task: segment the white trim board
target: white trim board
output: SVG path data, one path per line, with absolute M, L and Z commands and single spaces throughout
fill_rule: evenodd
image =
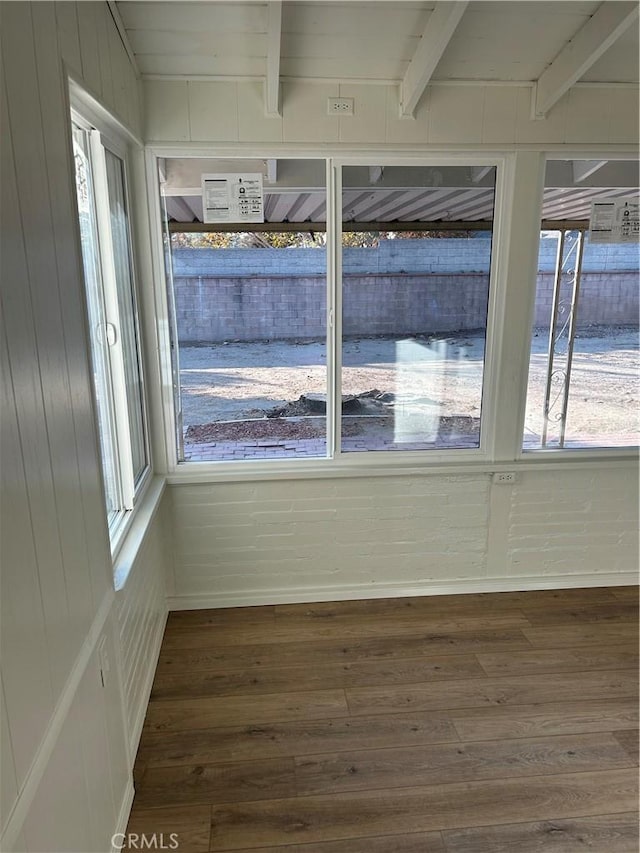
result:
M 169 611 L 204 609 L 213 609 L 280 604 L 410 597 L 539 590 L 634 585 L 639 582 L 638 572 L 629 571 L 624 573 L 590 573 L 539 578 L 496 578 L 480 580 L 470 580 L 403 585 L 378 583 L 374 586 L 367 584 L 315 588 L 260 590 L 244 592 L 201 595 L 172 596 L 167 599 Z
M 114 834 L 112 837 L 112 846 L 111 853 L 121 853 L 122 847 L 114 845 L 113 840 L 118 836 L 123 836 L 126 831 L 133 802 L 135 794 L 135 789 L 132 780 L 129 781 L 125 790 Z

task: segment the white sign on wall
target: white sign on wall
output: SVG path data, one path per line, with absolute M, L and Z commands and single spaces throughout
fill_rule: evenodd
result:
M 203 222 L 208 223 L 264 223 L 263 178 L 261 173 L 227 174 L 202 174 Z
M 637 242 L 640 238 L 640 204 L 637 199 L 617 200 L 592 201 L 589 234 L 590 243 L 628 243 Z

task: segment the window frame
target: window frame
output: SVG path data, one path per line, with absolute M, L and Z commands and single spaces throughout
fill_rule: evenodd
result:
M 568 463 L 575 464 L 581 462 L 589 463 L 603 459 L 616 462 L 628 459 L 636 461 L 640 460 L 640 442 L 637 446 L 567 447 L 536 447 L 524 448 L 525 411 L 527 398 L 530 363 L 528 359 L 521 397 L 522 412 L 520 442 L 514 461 L 535 467 L 552 462 Z M 544 190 L 547 162 L 557 160 L 639 160 L 638 150 L 618 145 L 610 149 L 606 146 L 600 146 L 596 149 L 588 148 L 583 150 L 572 148 L 566 150 L 556 149 L 545 149 L 540 179 L 541 191 Z M 533 332 L 534 309 L 537 283 L 535 278 L 531 284 L 531 322 L 528 332 L 529 359 Z M 540 229 L 536 235 L 536 253 L 539 249 Z
M 540 219 L 546 160 L 576 157 L 591 159 L 606 153 L 609 159 L 627 159 L 638 154 L 627 146 L 599 145 L 598 151 L 554 149 L 548 145 L 490 147 L 458 145 L 445 149 L 430 145 L 406 147 L 351 145 L 333 146 L 241 143 L 201 144 L 187 141 L 180 143 L 153 143 L 144 148 L 154 293 L 155 330 L 157 335 L 157 380 L 153 388 L 159 417 L 153 426 L 162 472 L 169 484 L 186 484 L 408 475 L 448 475 L 533 470 L 557 470 L 558 464 L 615 467 L 639 460 L 640 452 L 630 447 L 617 450 L 543 450 L 523 456 L 522 443 L 531 328 L 536 279 L 535 272 L 528 272 L 521 283 L 515 314 L 509 278 L 513 276 L 515 255 L 519 272 L 522 252 L 535 238 L 537 251 L 538 230 L 526 237 L 518 223 L 525 202 L 528 216 Z M 389 451 L 345 454 L 310 460 L 279 459 L 251 461 L 177 462 L 173 409 L 173 385 L 162 236 L 162 220 L 157 180 L 159 160 L 185 157 L 232 159 L 278 158 L 323 159 L 327 162 L 327 228 L 328 310 L 337 316 L 336 282 L 340 272 L 340 254 L 334 251 L 338 193 L 336 164 L 413 164 L 496 165 L 496 186 L 486 351 L 483 387 L 483 426 L 480 449 L 447 451 Z M 336 364 L 332 364 L 333 347 L 328 347 L 328 398 L 333 407 Z M 518 396 L 505 407 L 503 384 L 506 378 L 519 389 Z M 516 319 L 522 338 L 514 344 L 506 329 Z M 536 166 L 519 162 L 520 154 L 534 155 Z M 326 427 L 329 441 L 336 418 L 335 407 Z M 335 322 L 328 327 L 335 336 Z
M 115 342 L 107 347 L 107 367 L 109 386 L 109 418 L 113 435 L 114 458 L 113 462 L 118 506 L 113 512 L 106 511 L 112 559 L 116 557 L 129 527 L 152 478 L 151 450 L 145 367 L 140 317 L 140 299 L 133 227 L 133 213 L 130 190 L 130 139 L 117 122 L 101 110 L 96 110 L 89 96 L 85 96 L 76 85 L 71 85 L 69 124 L 71 138 L 75 125 L 85 134 L 90 163 L 97 249 L 99 286 L 105 309 L 105 325 L 114 324 L 116 336 Z M 118 289 L 106 159 L 106 151 L 114 155 L 122 165 L 122 192 L 126 209 L 126 236 L 131 312 L 126 321 L 122 320 Z M 136 481 L 134 468 L 125 363 L 135 358 L 135 370 L 139 383 L 139 400 L 142 429 L 142 442 L 145 464 Z M 120 330 L 123 322 L 131 322 L 134 334 L 134 352 L 128 354 Z M 97 386 L 90 346 L 92 400 L 96 425 L 99 420 Z M 87 325 L 87 340 L 91 340 L 89 304 L 83 263 L 82 276 L 84 285 L 84 309 Z M 105 471 L 101 463 L 100 468 L 104 494 Z
M 162 405 L 164 417 L 163 429 L 166 458 L 166 473 L 170 475 L 188 473 L 189 480 L 197 473 L 198 479 L 229 472 L 229 479 L 236 479 L 238 475 L 250 479 L 252 475 L 315 472 L 319 469 L 328 472 L 380 469 L 454 467 L 464 465 L 488 465 L 495 442 L 495 412 L 494 375 L 497 368 L 498 338 L 502 335 L 503 288 L 501 280 L 505 264 L 500 255 L 506 243 L 497 237 L 504 229 L 503 218 L 507 189 L 505 177 L 509 155 L 504 152 L 438 151 L 410 155 L 399 152 L 351 154 L 332 154 L 326 151 L 276 151 L 268 147 L 247 151 L 205 150 L 185 144 L 184 148 L 149 147 L 146 154 L 148 198 L 152 235 L 152 258 L 156 288 L 156 309 L 160 359 Z M 289 460 L 285 459 L 216 461 L 205 462 L 177 461 L 178 450 L 174 426 L 174 400 L 170 353 L 169 311 L 162 245 L 162 216 L 158 183 L 158 161 L 166 157 L 206 157 L 235 160 L 280 157 L 295 159 L 322 159 L 326 162 L 327 241 L 327 455 L 308 460 Z M 415 450 L 369 451 L 361 453 L 342 452 L 340 445 L 341 416 L 336 402 L 340 381 L 341 359 L 341 289 L 339 285 L 342 273 L 342 167 L 351 165 L 416 166 L 491 166 L 496 168 L 496 176 L 489 290 L 482 391 L 482 417 L 479 447 L 436 450 Z

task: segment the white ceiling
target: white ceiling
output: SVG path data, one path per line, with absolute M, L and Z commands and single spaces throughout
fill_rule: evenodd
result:
M 406 73 L 437 2 L 380 2 L 365 0 L 353 2 L 298 2 L 283 0 L 280 39 L 280 78 L 401 82 Z M 266 2 L 139 2 L 122 0 L 116 4 L 142 76 L 165 76 L 264 79 L 267 72 L 269 9 Z M 471 0 L 433 72 L 432 81 L 455 80 L 536 81 L 602 3 L 555 0 L 486 2 Z M 638 26 L 632 26 L 584 73 L 584 81 L 634 83 L 638 81 Z

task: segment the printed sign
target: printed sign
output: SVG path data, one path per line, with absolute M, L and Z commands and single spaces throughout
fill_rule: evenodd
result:
M 617 200 L 592 201 L 589 234 L 590 243 L 628 243 L 637 242 L 640 238 L 640 221 L 639 217 L 640 205 L 637 199 Z
M 232 174 L 202 174 L 203 219 L 204 223 L 243 223 L 248 222 L 257 223 L 264 222 L 263 187 L 262 173 Z

